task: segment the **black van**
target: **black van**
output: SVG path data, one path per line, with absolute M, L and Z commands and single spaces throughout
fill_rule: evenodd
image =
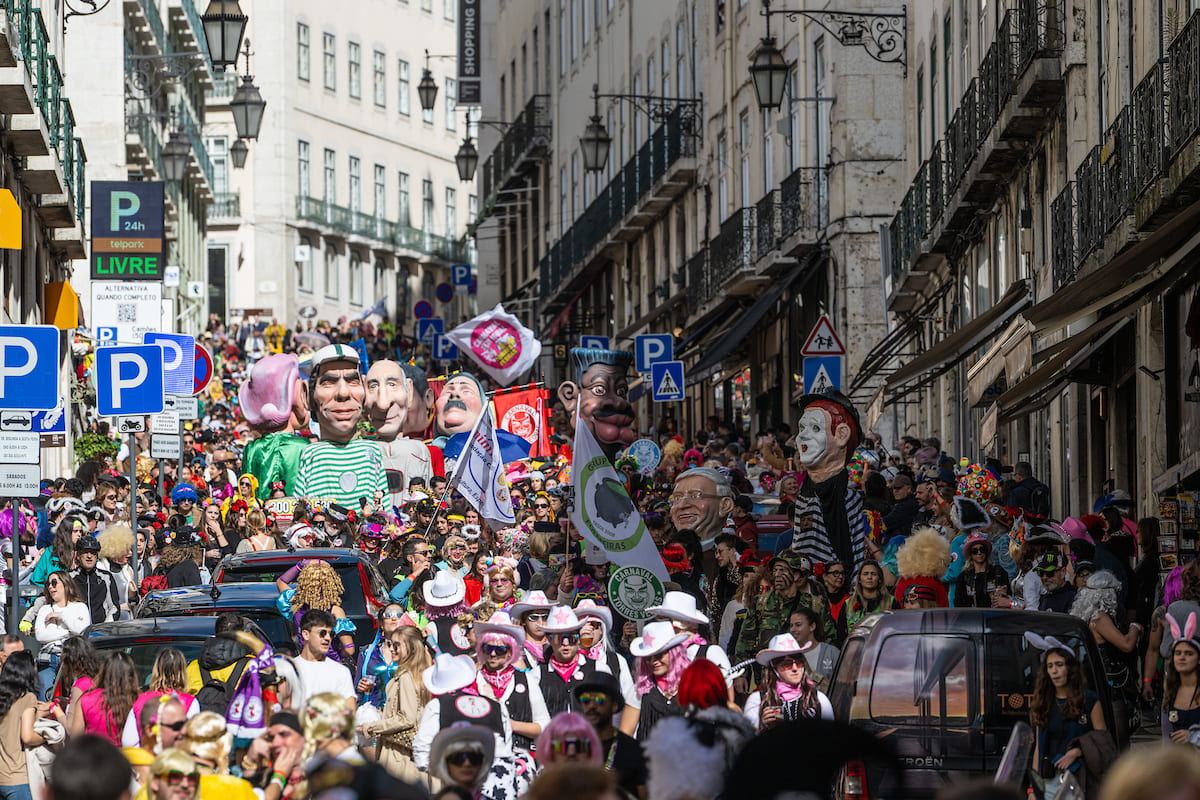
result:
M 1062 614 L 991 609 L 962 608 L 901 611 L 867 618 L 851 632 L 841 652 L 829 693 L 836 719 L 859 727 L 890 743 L 906 768 L 904 797 L 933 797 L 944 785 L 994 773 L 1015 721 L 1027 719 L 1041 654 L 1023 637 L 1026 631 L 1053 636 L 1084 655 L 1081 665 L 1089 687 L 1099 695 L 1108 729 L 1114 732 L 1120 748 L 1128 746 L 1124 707 L 1111 696 L 1097 648 L 1087 627 L 1077 618 Z M 844 800 L 873 800 L 895 796 L 893 778 L 853 760 L 846 767 L 836 795 Z

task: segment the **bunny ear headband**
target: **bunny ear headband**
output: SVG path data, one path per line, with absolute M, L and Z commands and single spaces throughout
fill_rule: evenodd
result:
M 1050 650 L 1057 649 L 1070 653 L 1075 656 L 1077 660 L 1081 660 L 1079 654 L 1073 649 L 1054 636 L 1049 636 L 1043 637 L 1030 631 L 1025 631 L 1024 638 L 1036 649 L 1043 652 L 1043 661 L 1045 656 Z
M 1168 614 L 1166 617 L 1170 630 L 1175 640 L 1172 646 L 1172 651 L 1175 644 L 1182 641 L 1188 643 L 1200 653 L 1200 643 L 1197 642 L 1195 635 L 1197 624 L 1196 613 L 1192 612 L 1188 616 L 1181 632 L 1181 630 L 1177 620 Z

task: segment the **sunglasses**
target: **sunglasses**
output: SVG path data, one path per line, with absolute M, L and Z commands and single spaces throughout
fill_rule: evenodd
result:
M 393 619 L 398 620 L 403 618 L 405 612 L 392 611 L 388 611 L 383 614 L 383 619 Z
M 974 547 L 970 548 L 969 553 L 970 555 L 983 554 L 987 554 L 987 548 L 981 546 L 979 547 Z
M 311 629 L 311 635 L 320 638 L 332 638 L 332 631 L 329 629 Z
M 172 723 L 159 723 L 162 727 L 167 728 L 175 732 L 178 732 L 182 730 L 186 724 L 187 720 L 185 719 Z
M 48 587 L 57 587 L 63 584 L 57 579 L 54 579 L 47 582 Z
M 609 702 L 609 696 L 603 693 L 594 693 L 587 692 L 578 694 L 578 700 L 581 705 L 600 705 Z
M 846 573 L 842 570 L 828 570 L 825 574 L 832 576 L 844 576 Z
M 784 656 L 774 661 L 774 666 L 777 668 L 782 668 L 784 669 L 804 665 L 804 661 L 802 657 L 790 656 Z
M 488 656 L 500 656 L 507 655 L 510 651 L 509 647 L 505 645 L 486 644 L 481 647 L 483 653 Z
M 177 786 L 185 783 L 193 786 L 199 784 L 199 773 L 194 772 L 190 773 L 185 773 L 177 771 L 170 771 L 163 775 L 157 776 L 165 779 L 168 785 Z
M 550 508 L 549 504 L 545 503 L 538 503 L 534 504 L 534 509 L 548 509 Z
M 577 633 L 566 633 L 564 634 L 555 634 L 552 638 L 556 643 L 563 644 L 575 644 L 579 642 L 581 636 Z
M 543 612 L 531 612 L 526 615 L 526 619 L 540 622 L 548 620 L 548 612 L 541 611 Z
M 575 737 L 565 737 L 567 738 L 552 740 L 551 745 L 553 752 L 560 755 L 574 755 L 579 754 L 586 755 L 590 755 L 591 751 L 591 743 L 586 739 Z
M 484 756 L 481 752 L 459 752 L 450 755 L 446 758 L 446 762 L 451 765 L 460 767 L 465 765 L 480 766 L 483 764 Z

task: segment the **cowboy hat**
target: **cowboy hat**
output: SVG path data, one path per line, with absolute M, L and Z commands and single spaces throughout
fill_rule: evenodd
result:
M 803 653 L 813 648 L 816 644 L 811 641 L 805 645 L 800 645 L 791 633 L 784 633 L 772 637 L 766 648 L 758 652 L 754 659 L 761 665 L 767 666 L 776 659 L 785 656 Z
M 641 635 L 630 643 L 630 651 L 633 656 L 644 658 L 661 653 L 681 644 L 690 638 L 690 634 L 684 633 L 676 633 L 670 622 L 664 621 L 650 622 L 644 627 Z
M 692 624 L 700 625 L 709 624 L 709 617 L 698 611 L 695 597 L 685 592 L 679 591 L 670 591 L 665 594 L 662 605 L 649 607 L 646 612 L 655 616 Z
M 589 618 L 599 620 L 606 632 L 612 629 L 613 619 L 611 610 L 605 606 L 598 605 L 594 600 L 588 598 L 580 601 L 575 608 L 575 612 L 576 616 L 585 621 Z
M 527 613 L 531 611 L 542 610 L 549 610 L 557 604 L 548 600 L 544 592 L 539 590 L 535 590 L 528 593 L 522 601 L 514 604 L 511 608 L 511 614 L 514 620 L 520 620 Z
M 475 683 L 476 669 L 474 661 L 470 656 L 464 655 L 457 656 L 444 652 L 437 655 L 433 665 L 422 671 L 422 679 L 424 686 L 434 695 L 441 695 L 457 691 Z
M 433 578 L 426 581 L 422 586 L 422 593 L 428 606 L 443 608 L 455 605 L 462 602 L 465 596 L 466 589 L 464 581 L 450 570 L 439 570 Z
M 574 633 L 580 631 L 585 623 L 579 620 L 575 613 L 569 606 L 557 605 L 550 610 L 548 618 L 541 626 L 543 632 L 548 635 Z
M 477 640 L 487 633 L 501 633 L 512 637 L 516 640 L 518 652 L 523 648 L 526 636 L 523 628 L 513 622 L 512 618 L 507 611 L 498 610 L 485 622 L 476 622 L 474 628 Z
M 598 691 L 606 695 L 610 700 L 616 704 L 618 714 L 624 707 L 625 701 L 618 679 L 610 673 L 599 670 L 596 670 L 590 677 L 586 677 L 572 686 L 572 692 L 577 702 L 580 694 Z

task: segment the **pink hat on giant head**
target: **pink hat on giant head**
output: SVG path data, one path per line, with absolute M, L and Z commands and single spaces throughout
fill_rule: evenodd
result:
M 239 405 L 245 418 L 251 425 L 273 427 L 284 425 L 291 416 L 296 383 L 299 378 L 299 360 L 294 354 L 274 354 L 261 359 L 252 366 L 248 379 L 241 385 L 238 395 Z

